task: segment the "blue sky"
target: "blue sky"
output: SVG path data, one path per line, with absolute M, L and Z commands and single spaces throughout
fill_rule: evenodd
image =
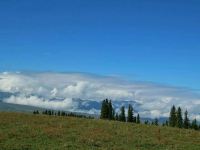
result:
M 67 72 L 86 72 L 104 75 L 118 75 L 125 78 L 146 81 L 151 81 L 179 86 L 183 86 L 196 89 L 200 89 L 200 61 L 200 2 L 197 0 L 170 0 L 166 1 L 152 0 L 120 0 L 103 0 L 99 1 L 89 0 L 50 0 L 46 1 L 42 0 L 14 0 L 0 0 L 0 71 L 44 71 Z

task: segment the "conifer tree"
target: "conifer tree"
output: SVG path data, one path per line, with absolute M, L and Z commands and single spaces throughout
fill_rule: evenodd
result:
M 48 115 L 52 115 L 51 110 L 48 110 Z
M 136 123 L 139 124 L 140 124 L 140 117 L 139 112 L 136 119 Z
M 126 122 L 125 111 L 125 107 L 123 105 L 121 108 L 121 112 L 119 118 L 120 121 L 125 122 Z
M 136 123 L 137 122 L 137 118 L 134 116 L 133 117 L 133 123 Z
M 195 118 L 192 122 L 191 127 L 192 129 L 197 130 L 198 130 L 197 120 Z
M 106 112 L 107 114 L 106 106 L 107 108 L 106 104 L 107 106 L 106 101 L 107 100 L 103 100 L 101 108 L 101 114 L 100 118 L 103 119 L 105 119 L 107 115 Z
M 66 114 L 63 110 L 61 113 L 61 116 L 65 116 Z
M 177 125 L 175 125 L 179 128 L 182 128 L 183 126 L 183 120 L 182 115 L 182 111 L 180 107 L 178 107 L 177 114 Z
M 61 114 L 61 112 L 59 110 L 57 114 L 59 117 Z
M 119 118 L 118 113 L 116 113 L 115 118 L 116 121 L 119 121 Z
M 133 108 L 129 103 L 128 112 L 127 122 L 133 122 Z
M 152 119 L 151 125 L 154 125 L 155 124 L 153 120 Z
M 113 109 L 111 100 L 109 100 L 108 104 L 107 108 L 108 106 L 108 119 L 111 120 L 113 119 Z
M 52 115 L 54 115 L 54 111 L 52 109 L 51 114 Z
M 112 112 L 112 120 L 115 120 L 115 111 L 113 107 Z
M 147 125 L 149 125 L 149 121 L 147 120 L 146 119 L 144 123 Z
M 177 120 L 176 115 L 176 109 L 174 105 L 173 105 L 170 112 L 169 123 L 169 124 L 171 127 L 175 127 L 176 125 Z
M 113 120 L 114 118 L 115 113 L 113 108 L 111 100 L 108 101 L 108 99 L 104 99 L 106 100 L 103 100 L 101 108 L 101 113 L 100 118 L 102 119 L 106 119 Z
M 159 119 L 155 118 L 154 123 L 154 125 L 158 126 L 158 120 Z
M 188 111 L 186 110 L 184 114 L 184 120 L 183 125 L 185 129 L 188 129 L 190 126 L 190 122 L 188 116 Z
M 105 118 L 108 119 L 109 117 L 109 102 L 107 98 L 105 101 Z

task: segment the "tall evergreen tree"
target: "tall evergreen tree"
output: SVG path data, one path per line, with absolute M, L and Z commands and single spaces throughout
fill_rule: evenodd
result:
M 133 116 L 134 118 L 133 113 L 133 109 L 132 105 L 129 104 L 128 111 L 127 123 L 128 122 L 133 122 Z
M 155 118 L 154 123 L 154 125 L 158 126 L 158 120 L 159 119 Z
M 59 117 L 61 114 L 61 112 L 59 110 L 57 114 Z
M 34 109 L 33 114 L 36 114 L 36 111 Z
M 48 115 L 52 115 L 52 114 L 51 110 L 48 110 Z
M 119 118 L 120 121 L 125 122 L 126 122 L 125 111 L 125 107 L 123 105 L 121 108 L 121 112 Z
M 118 113 L 116 113 L 115 118 L 116 121 L 119 121 L 119 118 Z
M 155 124 L 153 120 L 152 119 L 151 125 L 154 125 Z
M 115 109 L 113 107 L 112 112 L 112 120 L 115 120 Z
M 107 105 L 109 106 L 107 106 L 108 108 L 108 119 L 111 120 L 113 119 L 113 109 L 111 100 L 110 99 Z
M 147 120 L 145 120 L 144 124 L 149 125 L 149 121 Z
M 61 113 L 61 116 L 66 116 L 66 114 L 63 110 Z
M 192 129 L 197 130 L 198 130 L 197 120 L 195 118 L 192 122 L 191 127 Z
M 190 124 L 190 122 L 188 116 L 188 111 L 186 110 L 184 114 L 184 118 L 183 127 L 187 129 L 189 128 Z
M 101 114 L 100 118 L 103 119 L 105 119 L 107 115 L 107 110 L 106 106 L 107 108 L 106 100 L 103 100 L 101 108 Z
M 183 120 L 182 115 L 182 111 L 180 107 L 178 107 L 177 114 L 177 122 L 176 126 L 179 128 L 182 128 L 183 126 Z
M 106 119 L 113 120 L 114 118 L 115 112 L 113 108 L 111 100 L 106 99 L 104 100 L 103 100 L 101 108 L 101 113 L 100 118 L 102 119 Z
M 109 102 L 107 98 L 105 101 L 106 106 L 105 104 L 105 110 L 106 114 L 105 112 L 105 118 L 108 119 L 109 117 Z
M 133 116 L 133 123 L 136 123 L 137 121 L 137 117 Z
M 136 119 L 136 123 L 139 124 L 140 124 L 140 117 L 139 112 Z
M 176 109 L 174 105 L 173 105 L 170 112 L 169 123 L 169 124 L 171 127 L 175 127 L 176 125 L 177 120 L 176 115 Z

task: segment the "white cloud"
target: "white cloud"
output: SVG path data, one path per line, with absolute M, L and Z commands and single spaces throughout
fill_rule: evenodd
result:
M 20 104 L 50 108 L 59 109 L 74 110 L 76 111 L 77 107 L 75 102 L 73 102 L 72 98 L 79 98 L 89 100 L 93 100 L 100 101 L 106 98 L 112 99 L 113 101 L 126 100 L 135 101 L 141 104 L 137 109 L 143 117 L 158 117 L 162 116 L 164 117 L 168 116 L 170 108 L 173 104 L 181 107 L 188 110 L 194 118 L 195 114 L 199 119 L 200 94 L 195 91 L 189 89 L 169 86 L 146 82 L 127 81 L 114 77 L 99 76 L 87 74 L 75 73 L 11 73 L 7 72 L 0 74 L 0 91 L 16 93 L 19 93 L 10 97 L 11 98 L 4 99 L 4 102 L 11 103 Z M 87 113 L 98 112 L 98 110 L 92 109 Z M 55 98 L 61 100 L 54 100 Z
M 25 105 L 35 106 L 40 107 L 54 109 L 71 109 L 73 107 L 72 103 L 72 99 L 67 99 L 67 98 L 61 101 L 51 101 L 41 98 L 40 98 L 36 96 L 27 96 L 20 94 L 22 95 L 16 96 L 11 96 L 11 97 L 6 99 L 5 102 L 10 103 Z

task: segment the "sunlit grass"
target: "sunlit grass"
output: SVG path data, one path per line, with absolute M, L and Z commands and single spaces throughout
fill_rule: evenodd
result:
M 175 128 L 165 127 L 159 127 L 153 126 L 124 123 L 112 121 L 84 119 L 80 118 L 66 117 L 50 116 L 38 115 L 15 113 L 0 113 L 0 150 L 15 149 L 21 150 L 22 149 L 30 150 L 42 149 L 40 150 L 48 149 L 46 150 L 57 149 L 103 149 L 117 149 L 121 150 L 126 149 L 147 149 L 151 150 L 164 149 L 162 150 L 171 149 L 179 149 L 200 150 L 200 131 L 179 129 Z

